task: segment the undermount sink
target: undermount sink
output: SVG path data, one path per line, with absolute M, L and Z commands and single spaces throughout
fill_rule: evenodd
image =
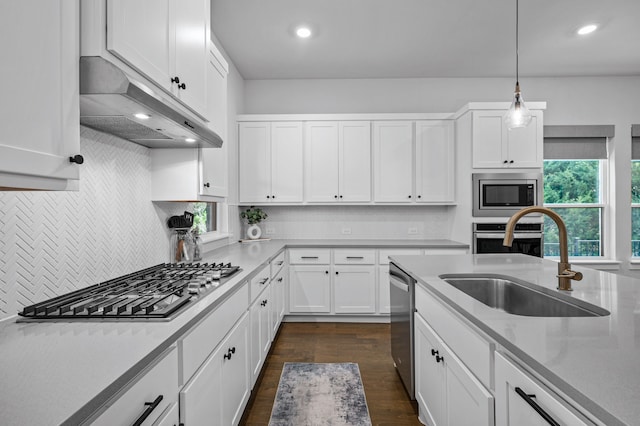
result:
M 515 315 L 539 317 L 567 317 L 608 316 L 610 312 L 600 307 L 542 287 L 512 277 L 490 274 L 447 274 L 438 276 L 452 286 L 490 307 Z

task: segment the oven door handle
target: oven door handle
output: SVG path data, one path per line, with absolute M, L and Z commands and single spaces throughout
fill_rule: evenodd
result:
M 476 233 L 475 235 L 477 239 L 504 239 L 505 235 L 504 233 Z M 514 233 L 514 240 L 521 239 L 542 238 L 542 233 Z

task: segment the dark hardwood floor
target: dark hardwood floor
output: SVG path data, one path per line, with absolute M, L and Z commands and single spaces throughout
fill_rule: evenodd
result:
M 316 323 L 282 323 L 279 334 L 266 361 L 240 424 L 250 426 L 267 425 L 269 420 L 273 403 L 284 362 L 353 362 L 358 363 L 362 378 L 371 419 L 373 425 L 390 426 L 420 425 L 414 406 L 410 401 L 394 368 L 390 350 L 390 324 Z

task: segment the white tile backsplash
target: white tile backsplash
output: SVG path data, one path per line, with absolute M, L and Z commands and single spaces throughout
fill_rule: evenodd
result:
M 82 127 L 81 138 L 81 152 L 86 161 L 81 167 L 80 192 L 0 192 L 0 319 L 15 314 L 27 305 L 169 260 L 169 234 L 166 228 L 166 218 L 173 213 L 182 214 L 187 203 L 163 203 L 157 206 L 150 201 L 151 187 L 150 157 L 148 148 Z
M 455 207 L 441 206 L 381 206 L 377 205 L 361 206 L 312 206 L 262 207 L 269 217 L 261 223 L 263 237 L 302 239 L 312 238 L 329 239 L 403 239 L 450 238 L 451 232 L 450 209 Z M 409 228 L 413 228 L 414 233 L 409 234 Z

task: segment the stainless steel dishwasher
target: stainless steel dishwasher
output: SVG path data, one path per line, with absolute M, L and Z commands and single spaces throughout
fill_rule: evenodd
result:
M 411 400 L 415 400 L 414 371 L 414 341 L 413 336 L 415 304 L 415 280 L 391 261 L 389 268 L 390 286 L 391 351 L 394 364 L 408 394 Z

